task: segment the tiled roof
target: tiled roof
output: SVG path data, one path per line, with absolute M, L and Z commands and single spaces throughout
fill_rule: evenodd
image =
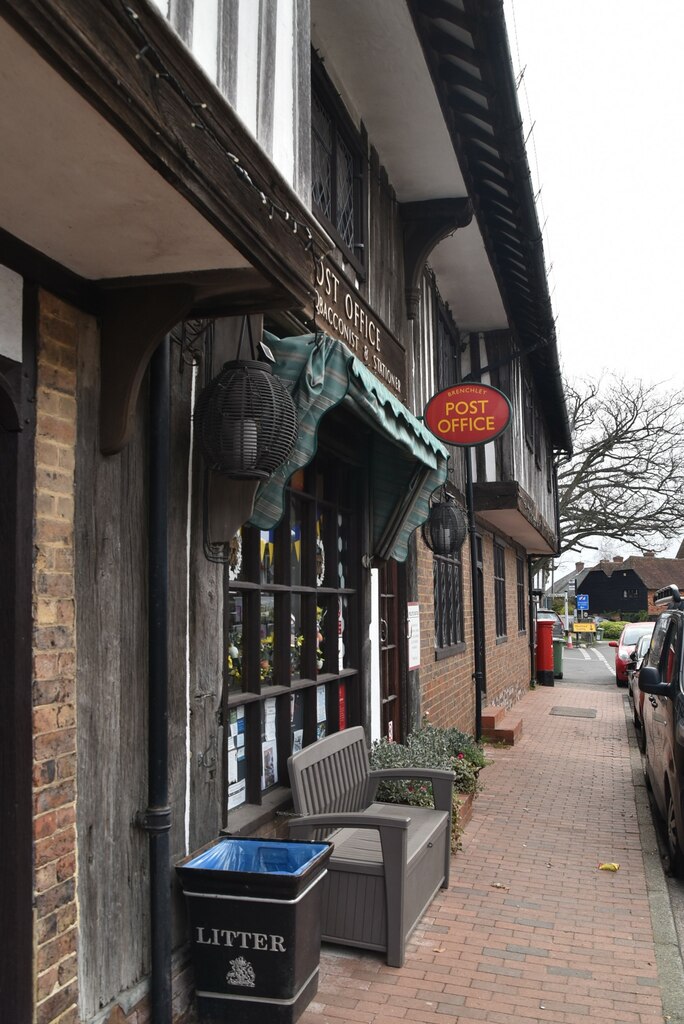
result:
M 609 577 L 615 572 L 631 570 L 637 575 L 648 590 L 656 590 L 674 583 L 680 588 L 684 588 L 684 558 L 662 558 L 639 556 L 630 556 L 620 563 L 610 560 L 602 561 L 585 573 L 585 578 L 593 572 L 602 572 Z

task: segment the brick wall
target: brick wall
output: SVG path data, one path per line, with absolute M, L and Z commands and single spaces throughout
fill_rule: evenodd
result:
M 525 569 L 525 612 L 526 628 L 524 632 L 518 631 L 516 555 L 525 553 L 503 541 L 505 553 L 506 613 L 506 638 L 497 642 L 495 623 L 494 573 L 494 537 L 485 535 L 483 539 L 485 616 L 485 638 L 487 669 L 487 691 L 484 703 L 509 708 L 529 689 L 530 674 L 527 572 Z
M 471 734 L 475 731 L 475 708 L 472 653 L 473 647 L 473 632 L 469 543 L 465 543 L 461 551 L 463 590 L 464 648 L 436 661 L 435 647 L 433 562 L 432 555 L 417 531 L 417 598 L 420 605 L 421 621 L 421 665 L 420 669 L 421 715 L 437 726 L 455 726 Z
M 33 596 L 33 677 L 35 897 L 34 944 L 35 1022 L 67 1024 L 77 1021 L 76 786 L 76 710 L 75 671 L 76 657 L 74 567 L 74 478 L 76 427 L 76 344 L 82 315 L 45 293 L 40 294 L 36 412 L 36 480 L 34 536 L 35 554 Z
M 469 541 L 465 543 L 461 551 L 463 589 L 462 594 L 464 618 L 464 649 L 437 660 L 435 649 L 433 567 L 432 555 L 418 536 L 417 569 L 417 596 L 421 611 L 421 666 L 420 670 L 421 714 L 436 726 L 455 726 L 470 734 L 475 733 L 475 702 L 473 674 L 473 617 Z M 493 559 L 493 535 L 481 532 L 483 543 L 483 560 L 487 691 L 483 705 L 498 705 L 510 708 L 529 689 L 530 673 L 528 632 L 518 632 L 516 555 L 525 553 L 509 544 L 505 544 L 507 639 L 496 643 Z M 525 571 L 525 603 L 527 620 L 527 575 Z

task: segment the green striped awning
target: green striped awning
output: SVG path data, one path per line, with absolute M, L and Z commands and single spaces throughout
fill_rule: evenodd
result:
M 296 406 L 299 420 L 298 437 L 291 457 L 258 489 L 250 524 L 262 529 L 271 529 L 281 520 L 284 510 L 284 489 L 293 474 L 312 460 L 316 452 L 318 427 L 323 415 L 342 402 L 374 429 L 371 455 L 373 556 L 406 560 L 410 535 L 428 516 L 430 494 L 446 480 L 448 451 L 359 360 L 339 341 L 323 334 L 282 339 L 266 334 L 266 340 L 276 359 L 274 370 L 289 388 Z

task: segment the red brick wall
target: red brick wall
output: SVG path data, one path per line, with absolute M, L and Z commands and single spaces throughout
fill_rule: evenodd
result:
M 472 599 L 469 540 L 461 550 L 462 570 L 465 649 L 437 661 L 435 650 L 433 576 L 432 555 L 418 535 L 417 576 L 417 596 L 421 611 L 421 665 L 420 672 L 421 712 L 432 724 L 440 726 L 455 726 L 470 734 L 475 733 L 475 714 Z M 483 560 L 487 691 L 483 704 L 510 707 L 529 689 L 530 673 L 528 634 L 518 632 L 516 556 L 519 549 L 505 543 L 507 638 L 496 643 L 493 562 L 493 535 L 482 532 L 483 546 Z M 527 620 L 527 572 L 525 572 L 525 600 Z
M 81 315 L 47 294 L 40 294 L 36 412 L 36 477 L 34 533 L 35 551 L 33 599 L 33 675 L 35 898 L 35 1020 L 40 1024 L 55 1021 L 66 1024 L 77 1021 L 76 784 L 76 712 L 75 675 L 76 653 L 74 582 L 74 476 L 76 425 L 76 339 Z

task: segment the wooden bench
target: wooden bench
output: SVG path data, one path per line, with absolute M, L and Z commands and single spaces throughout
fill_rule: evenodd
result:
M 290 757 L 288 764 L 295 810 L 300 816 L 288 825 L 293 838 L 326 838 L 335 844 L 324 882 L 322 940 L 386 952 L 389 966 L 401 967 L 405 960 L 405 943 L 440 888 L 449 887 L 450 843 L 453 772 L 435 769 L 401 769 L 370 770 L 364 728 L 356 726 L 318 741 Z M 434 808 L 373 802 L 380 780 L 413 779 L 432 782 Z

